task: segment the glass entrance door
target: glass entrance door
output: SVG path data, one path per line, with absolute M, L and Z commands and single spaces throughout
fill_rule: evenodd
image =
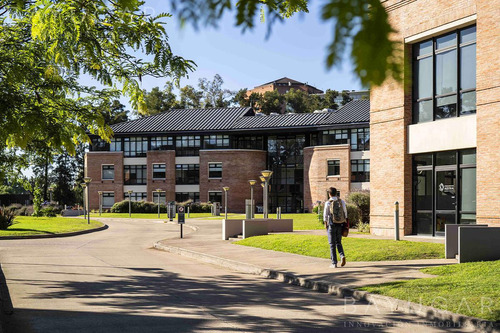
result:
M 436 234 L 443 234 L 445 230 L 445 224 L 456 224 L 457 194 L 457 174 L 456 169 L 448 170 L 440 170 L 435 170 L 435 196 L 436 200 L 435 221 L 435 230 Z

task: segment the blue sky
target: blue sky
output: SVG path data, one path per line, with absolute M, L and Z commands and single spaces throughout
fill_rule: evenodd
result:
M 361 89 L 361 84 L 352 73 L 352 68 L 348 59 L 344 60 L 340 68 L 326 69 L 325 60 L 327 43 L 332 39 L 332 25 L 323 23 L 320 18 L 319 3 L 314 1 L 309 13 L 285 20 L 284 24 L 276 24 L 269 39 L 265 38 L 267 29 L 266 24 L 258 22 L 255 29 L 242 34 L 241 29 L 234 26 L 234 12 L 224 16 L 217 29 L 209 27 L 195 31 L 190 24 L 181 29 L 174 16 L 165 20 L 169 41 L 174 53 L 196 62 L 198 67 L 195 72 L 191 73 L 189 79 L 182 79 L 181 85 L 190 84 L 196 86 L 199 78 L 205 77 L 211 79 L 216 74 L 220 74 L 224 80 L 226 88 L 237 90 L 241 88 L 252 88 L 263 83 L 286 76 L 299 81 L 306 82 L 322 90 L 331 89 L 339 90 L 346 89 Z M 157 14 L 168 11 L 163 0 L 147 0 L 144 9 L 150 13 Z M 163 86 L 168 79 L 159 79 L 145 78 L 142 83 L 144 88 L 148 90 L 155 86 Z

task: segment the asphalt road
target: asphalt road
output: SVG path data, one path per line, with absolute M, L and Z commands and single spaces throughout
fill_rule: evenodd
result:
M 178 237 L 179 227 L 157 221 L 114 219 L 108 222 L 109 230 L 74 237 L 30 240 L 0 240 L 0 259 L 14 309 L 14 314 L 5 318 L 3 325 L 4 333 L 17 332 L 185 332 L 430 332 L 450 331 L 444 324 L 430 323 L 420 318 L 366 304 L 352 304 L 350 299 L 343 299 L 251 275 L 237 273 L 150 248 L 154 241 L 171 237 Z

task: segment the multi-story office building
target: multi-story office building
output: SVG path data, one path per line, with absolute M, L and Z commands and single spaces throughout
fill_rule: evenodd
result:
M 350 190 L 369 189 L 370 168 L 369 101 L 357 101 L 347 104 L 340 111 L 308 114 L 256 115 L 251 108 L 190 109 L 176 110 L 113 125 L 114 137 L 110 144 L 94 137 L 91 149 L 86 155 L 86 176 L 91 177 L 90 192 L 90 209 L 98 208 L 98 191 L 103 191 L 103 206 L 108 209 L 114 203 L 128 198 L 128 191 L 132 189 L 131 200 L 156 201 L 156 188 L 163 191 L 160 200 L 181 202 L 190 199 L 203 202 L 223 202 L 223 186 L 229 186 L 228 209 L 234 212 L 244 212 L 245 199 L 250 199 L 249 179 L 259 180 L 261 170 L 269 169 L 273 171 L 270 186 L 270 208 L 282 207 L 282 212 L 297 212 L 310 211 L 317 200 L 325 200 L 327 187 L 336 186 L 345 196 Z M 254 189 L 256 205 L 262 205 L 262 188 L 258 182 Z
M 451 1 L 417 0 L 382 0 L 395 31 L 391 38 L 401 43 L 407 62 L 412 64 L 412 74 L 403 78 L 406 84 L 389 81 L 371 90 L 370 130 L 371 134 L 371 229 L 374 234 L 393 235 L 394 202 L 399 201 L 401 234 L 443 235 L 445 223 L 462 224 L 478 223 L 500 225 L 500 120 L 499 103 L 500 89 L 499 12 L 498 1 L 457 0 Z

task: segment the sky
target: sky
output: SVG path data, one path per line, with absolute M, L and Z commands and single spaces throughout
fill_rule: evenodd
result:
M 309 13 L 295 16 L 280 23 L 275 24 L 270 37 L 266 39 L 267 24 L 258 21 L 254 30 L 243 33 L 241 28 L 235 27 L 234 11 L 225 15 L 219 24 L 219 28 L 205 27 L 196 30 L 189 24 L 181 28 L 175 16 L 164 19 L 170 44 L 174 53 L 197 63 L 197 69 L 186 78 L 181 80 L 181 86 L 188 84 L 196 86 L 199 78 L 212 79 L 215 74 L 219 74 L 223 78 L 225 88 L 236 90 L 243 88 L 251 89 L 256 86 L 285 76 L 311 85 L 323 90 L 330 89 L 341 90 L 345 89 L 356 90 L 361 89 L 361 84 L 352 72 L 351 64 L 346 56 L 341 67 L 327 70 L 325 63 L 327 43 L 332 40 L 332 24 L 321 22 L 319 3 L 314 1 Z M 144 8 L 147 13 L 156 14 L 169 11 L 165 6 L 165 0 L 147 0 Z M 156 86 L 163 87 L 169 78 L 162 79 L 144 78 L 142 84 L 143 88 L 149 90 Z

